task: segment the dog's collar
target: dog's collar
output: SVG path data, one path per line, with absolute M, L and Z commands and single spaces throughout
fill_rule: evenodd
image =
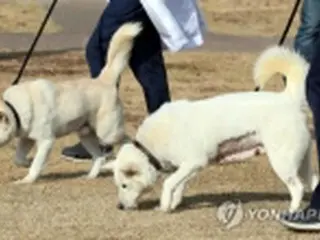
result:
M 158 171 L 161 171 L 162 169 L 162 167 L 159 160 L 144 146 L 138 141 L 137 140 L 133 140 L 132 142 L 135 147 L 137 148 L 147 156 L 148 158 L 149 163 Z
M 4 102 L 9 108 L 12 112 L 14 116 L 16 124 L 17 129 L 18 131 L 21 127 L 21 121 L 18 113 L 14 106 L 9 102 L 5 100 Z

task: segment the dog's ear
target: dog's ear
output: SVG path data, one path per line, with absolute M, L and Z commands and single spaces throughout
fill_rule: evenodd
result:
M 135 166 L 130 166 L 122 170 L 123 173 L 126 177 L 131 178 L 138 175 L 139 173 L 139 172 Z
M 138 173 L 139 172 L 133 169 L 127 169 L 123 171 L 123 172 L 126 177 L 131 178 L 137 175 Z
M 10 125 L 9 124 L 9 118 L 7 114 L 5 112 L 1 111 L 0 112 L 0 124 Z
M 106 171 L 114 172 L 115 160 L 111 160 L 109 161 L 104 165 L 102 167 L 103 170 L 108 170 Z

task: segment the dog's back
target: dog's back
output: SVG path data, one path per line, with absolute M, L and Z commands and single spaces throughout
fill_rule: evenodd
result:
M 120 75 L 126 66 L 130 56 L 130 52 L 133 45 L 133 39 L 141 32 L 141 27 L 139 23 L 126 23 L 117 30 L 111 39 L 107 59 L 107 64 L 101 72 L 97 79 L 85 78 L 55 83 L 49 80 L 41 79 L 22 83 L 16 86 L 10 87 L 4 94 L 4 99 L 9 101 L 14 105 L 21 116 L 23 129 L 28 135 L 35 131 L 50 137 L 59 137 L 81 129 L 85 125 L 95 129 L 99 120 L 109 114 L 111 119 L 117 117 L 121 118 L 121 104 L 118 95 L 118 83 Z M 117 125 L 122 121 L 114 119 L 114 124 Z M 27 100 L 21 102 L 21 96 L 26 96 Z

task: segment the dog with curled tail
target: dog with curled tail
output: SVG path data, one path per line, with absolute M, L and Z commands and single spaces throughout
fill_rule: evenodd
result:
M 268 157 L 271 166 L 279 178 L 286 186 L 290 193 L 291 199 L 289 210 L 293 212 L 299 208 L 304 192 L 303 179 L 312 191 L 318 183 L 318 177 L 313 171 L 311 165 L 311 138 L 306 119 L 304 87 L 306 75 L 309 67 L 305 60 L 298 53 L 282 47 L 272 47 L 265 50 L 259 57 L 254 68 L 254 77 L 257 87 L 262 88 L 269 78 L 279 72 L 287 77 L 287 86 L 283 92 L 243 92 L 224 94 L 211 98 L 194 101 L 183 99 L 167 103 L 145 119 L 138 129 L 134 141 L 124 144 L 120 149 L 115 160 L 107 163 L 104 168 L 114 171 L 114 180 L 118 190 L 118 207 L 125 210 L 137 208 L 140 196 L 154 185 L 161 172 L 171 172 L 164 182 L 160 200 L 160 211 L 169 212 L 177 208 L 182 201 L 185 184 L 202 169 L 208 165 L 210 159 L 217 157 L 219 144 L 228 140 L 254 132 L 255 141 L 262 143 Z

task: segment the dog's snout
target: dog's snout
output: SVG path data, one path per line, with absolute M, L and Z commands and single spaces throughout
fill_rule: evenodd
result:
M 255 91 L 257 92 L 260 91 L 260 87 L 258 86 L 256 86 L 254 90 Z
M 124 210 L 124 205 L 122 203 L 118 203 L 117 208 L 120 210 Z

